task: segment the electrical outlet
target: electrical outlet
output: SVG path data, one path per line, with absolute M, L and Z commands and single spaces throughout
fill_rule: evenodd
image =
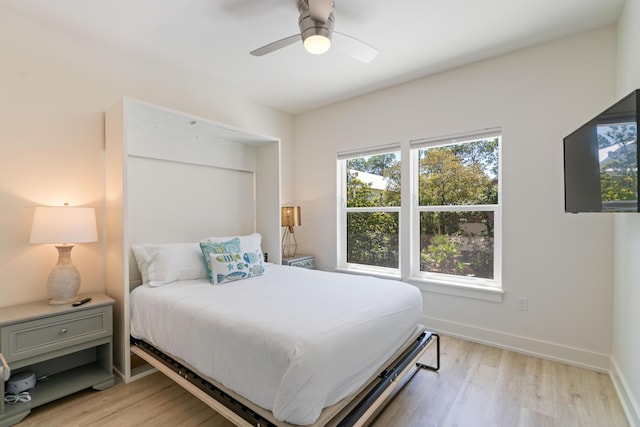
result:
M 268 253 L 265 252 L 264 255 L 264 262 L 268 262 Z
M 518 297 L 518 310 L 523 311 L 528 311 L 528 298 L 526 297 Z

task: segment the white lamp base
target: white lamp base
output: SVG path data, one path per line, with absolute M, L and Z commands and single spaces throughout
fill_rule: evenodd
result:
M 50 305 L 59 305 L 72 303 L 77 300 L 77 294 L 80 287 L 81 278 L 79 272 L 72 263 L 70 254 L 74 245 L 56 245 L 59 255 L 58 263 L 54 266 L 49 275 L 47 285 L 48 291 L 51 298 L 49 302 Z
M 77 296 L 75 296 L 75 297 L 63 300 L 55 299 L 50 299 L 48 303 L 50 304 L 48 305 L 59 305 L 70 304 L 78 300 Z

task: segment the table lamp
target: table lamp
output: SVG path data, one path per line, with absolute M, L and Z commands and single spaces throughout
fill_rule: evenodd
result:
M 63 207 L 36 207 L 31 230 L 30 243 L 38 243 L 55 244 L 59 255 L 58 261 L 51 271 L 48 277 L 47 286 L 50 297 L 49 303 L 53 305 L 66 304 L 73 302 L 77 299 L 77 293 L 80 287 L 81 279 L 78 271 L 71 261 L 71 251 L 75 243 L 97 242 L 97 230 L 94 208 L 70 207 L 66 203 Z
M 282 240 L 282 253 L 284 258 L 290 258 L 295 257 L 297 249 L 297 240 L 296 240 L 293 226 L 301 226 L 301 220 L 300 207 L 298 206 L 281 207 L 281 225 L 285 228 Z

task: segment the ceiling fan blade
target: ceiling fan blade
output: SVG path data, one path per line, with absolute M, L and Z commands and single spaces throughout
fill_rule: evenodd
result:
M 262 56 L 290 45 L 298 41 L 301 41 L 301 37 L 300 34 L 297 34 L 271 43 L 256 49 L 250 52 L 251 55 L 258 56 Z
M 346 54 L 362 62 L 367 63 L 371 62 L 376 57 L 378 52 L 377 49 L 367 43 L 349 35 L 335 31 L 333 32 L 333 41 L 332 45 Z
M 309 10 L 310 17 L 314 20 L 325 24 L 328 20 L 329 16 L 333 9 L 334 4 L 334 0 L 308 0 Z

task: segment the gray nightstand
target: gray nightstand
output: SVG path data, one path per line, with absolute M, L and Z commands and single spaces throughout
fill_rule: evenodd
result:
M 282 258 L 282 264 L 285 265 L 293 266 L 311 269 L 315 269 L 315 256 L 311 255 L 298 255 L 291 258 Z
M 35 407 L 84 389 L 91 387 L 100 391 L 115 384 L 112 369 L 112 310 L 113 300 L 102 294 L 85 294 L 78 298 L 91 297 L 92 301 L 75 308 L 71 304 L 55 306 L 44 301 L 3 308 L 0 312 L 0 352 L 6 360 L 12 375 L 27 371 L 34 373 L 37 380 L 35 387 L 29 391 L 32 401 L 7 404 L 0 400 L 0 427 L 10 426 L 19 422 Z M 4 397 L 5 383 L 0 380 L 0 390 Z

